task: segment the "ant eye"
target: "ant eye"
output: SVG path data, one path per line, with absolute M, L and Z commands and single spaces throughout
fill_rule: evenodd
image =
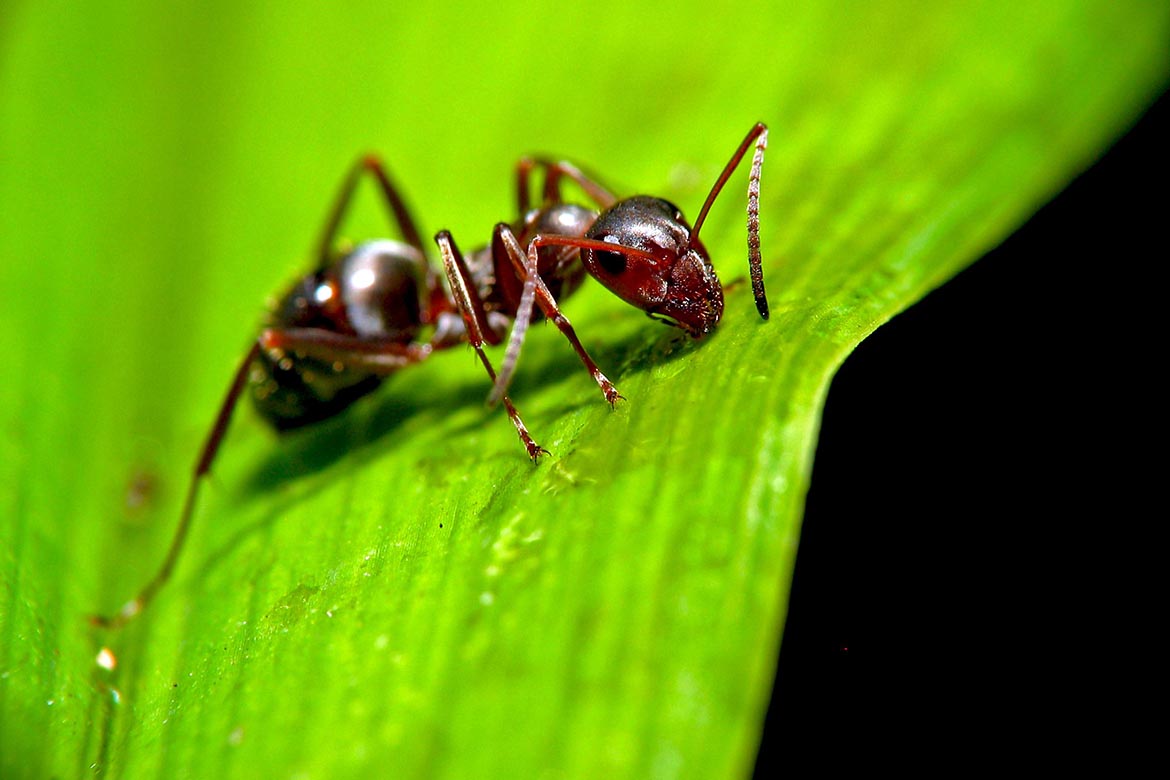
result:
M 594 258 L 605 271 L 612 275 L 618 275 L 625 271 L 627 264 L 627 259 L 625 255 L 617 252 L 599 251 L 594 252 Z

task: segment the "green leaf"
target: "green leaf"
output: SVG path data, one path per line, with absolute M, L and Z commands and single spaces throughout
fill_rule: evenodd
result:
M 713 777 L 749 772 L 768 698 L 822 403 L 835 368 L 866 335 L 1001 240 L 1129 124 L 1170 75 L 1167 6 L 1134 2 L 932 4 L 808 3 L 773 11 L 683 3 L 649 15 L 625 4 L 394 7 L 370 2 L 260 10 L 224 1 L 171 7 L 44 2 L 6 9 L 0 31 L 0 328 L 9 338 L 0 403 L 0 772 L 6 776 L 140 776 Z M 275 438 L 247 408 L 236 416 L 175 578 L 141 618 L 117 633 L 89 629 L 84 614 L 114 609 L 150 575 L 168 545 L 192 461 L 266 300 L 302 270 L 335 188 L 357 153 L 381 151 L 428 231 L 449 227 L 465 248 L 487 241 L 493 223 L 513 217 L 512 164 L 520 154 L 545 151 L 581 162 L 621 193 L 660 193 L 693 215 L 734 146 L 756 119 L 772 127 L 762 186 L 762 242 L 773 317 L 759 321 L 746 283 L 732 285 L 720 330 L 700 343 L 646 319 L 593 283 L 564 304 L 585 344 L 628 399 L 611 412 L 555 328 L 539 327 L 528 338 L 512 395 L 534 435 L 553 455 L 533 467 L 503 413 L 482 406 L 489 384 L 470 351 L 455 349 L 401 374 L 341 416 L 307 431 Z M 703 236 L 725 280 L 745 276 L 742 170 L 714 209 Z M 382 208 L 366 189 L 346 230 L 354 239 L 387 234 Z M 103 646 L 118 659 L 112 672 L 94 663 Z

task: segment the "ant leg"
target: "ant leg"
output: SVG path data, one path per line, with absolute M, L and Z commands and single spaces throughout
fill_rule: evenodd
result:
M 427 358 L 431 351 L 430 345 L 409 345 L 372 342 L 317 329 L 304 328 L 266 329 L 248 352 L 238 368 L 191 477 L 179 522 L 163 564 L 137 595 L 112 616 L 92 616 L 89 622 L 101 627 L 115 629 L 124 625 L 141 612 L 170 578 L 191 526 L 197 496 L 204 477 L 209 473 L 238 401 L 246 384 L 250 367 L 262 349 L 301 352 L 311 357 L 331 361 L 339 360 L 372 373 L 384 375 Z
M 388 375 L 399 369 L 421 362 L 430 356 L 434 348 L 429 344 L 411 344 L 365 339 L 316 328 L 270 328 L 263 331 L 258 340 L 261 347 L 266 351 L 280 353 L 291 352 L 325 362 L 340 363 L 344 366 L 382 376 Z
M 749 266 L 754 298 L 758 311 L 763 319 L 769 319 L 769 311 L 763 279 L 759 234 L 759 185 L 763 160 L 768 138 L 768 127 L 762 122 L 753 126 L 730 159 L 706 199 L 692 228 L 692 240 L 697 237 L 708 212 L 719 193 L 754 141 L 755 147 L 749 176 L 747 213 L 748 217 L 747 229 L 748 233 Z
M 465 261 L 449 231 L 444 230 L 435 235 L 435 240 L 440 250 L 444 268 L 455 304 L 463 320 L 469 340 L 493 383 L 497 381 L 497 375 L 483 349 L 486 340 L 485 333 L 495 334 L 487 325 L 486 311 L 475 287 Z M 534 442 L 515 407 L 507 395 L 500 395 L 504 407 L 531 459 L 535 461 L 548 451 Z
M 494 378 L 492 389 L 487 399 L 488 406 L 495 406 L 504 395 L 517 366 L 523 341 L 530 324 L 537 283 L 541 281 L 535 261 L 531 262 L 531 271 L 528 256 L 520 252 L 519 244 L 510 228 L 502 223 L 495 228 L 495 237 L 504 247 L 513 266 L 512 273 L 523 279 L 522 289 L 499 376 Z M 493 253 L 493 261 L 497 278 L 501 278 L 509 272 L 499 267 L 500 262 Z M 523 256 L 522 264 L 517 268 L 515 259 L 519 256 Z
M 204 477 L 208 474 L 230 422 L 234 410 L 246 384 L 252 362 L 259 356 L 261 344 L 257 342 L 252 345 L 238 367 L 213 425 L 202 449 L 189 483 L 180 518 L 164 561 L 158 570 L 134 598 L 127 602 L 114 616 L 92 615 L 89 619 L 93 625 L 111 629 L 119 628 L 141 613 L 170 578 L 191 526 L 198 491 Z
M 522 216 L 530 210 L 530 188 L 529 181 L 532 171 L 536 168 L 543 168 L 545 172 L 543 199 L 545 203 L 554 203 L 562 201 L 559 184 L 562 177 L 567 177 L 576 182 L 603 211 L 617 202 L 615 196 L 568 161 L 555 161 L 548 158 L 535 158 L 525 157 L 518 161 L 516 170 L 518 213 Z
M 581 344 L 569 320 L 560 310 L 554 298 L 539 275 L 537 250 L 543 246 L 567 246 L 608 251 L 624 251 L 653 258 L 648 253 L 590 239 L 538 234 L 529 244 L 527 252 L 523 250 L 510 227 L 505 223 L 499 223 L 494 232 L 506 249 L 515 273 L 524 279 L 524 286 L 502 367 L 488 400 L 493 403 L 499 400 L 509 385 L 519 357 L 520 348 L 530 321 L 532 304 L 534 300 L 548 319 L 553 321 L 572 346 L 587 369 L 599 386 L 611 407 L 624 398 L 609 379 L 603 374 Z M 496 268 L 497 277 L 504 272 Z
M 350 203 L 360 175 L 365 171 L 374 176 L 396 222 L 406 241 L 425 255 L 420 234 L 406 204 L 391 180 L 381 160 L 376 155 L 368 154 L 356 161 L 343 181 L 342 186 L 328 215 L 317 247 L 318 269 L 323 268 L 331 262 L 330 256 L 339 226 Z

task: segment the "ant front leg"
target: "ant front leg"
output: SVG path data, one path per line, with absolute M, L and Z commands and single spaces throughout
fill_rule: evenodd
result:
M 443 229 L 434 237 L 440 251 L 444 268 L 455 304 L 463 320 L 469 340 L 494 385 L 497 379 L 496 373 L 483 349 L 485 341 L 491 344 L 500 343 L 488 324 L 486 312 L 467 265 L 450 232 Z M 512 402 L 506 395 L 502 395 L 501 400 L 530 458 L 535 462 L 541 454 L 548 454 L 547 450 L 535 443 Z M 487 334 L 491 334 L 492 341 L 488 341 Z
M 583 364 L 597 383 L 611 407 L 624 398 L 587 353 L 577 336 L 569 320 L 561 311 L 556 301 L 538 273 L 538 249 L 543 246 L 566 246 L 613 250 L 613 245 L 581 238 L 538 235 L 530 242 L 526 252 L 522 249 L 511 228 L 505 223 L 499 223 L 494 231 L 506 250 L 514 272 L 524 280 L 524 286 L 500 374 L 496 379 L 488 401 L 495 404 L 506 391 L 518 361 L 521 346 L 531 319 L 531 311 L 534 300 L 546 317 L 556 325 L 577 353 Z M 496 275 L 506 273 L 505 269 L 499 268 L 500 260 L 496 258 Z
M 260 342 L 255 342 L 241 361 L 202 449 L 189 483 L 180 518 L 164 561 L 156 573 L 132 600 L 126 602 L 116 615 L 109 616 L 93 615 L 89 619 L 92 624 L 103 628 L 118 629 L 144 610 L 157 593 L 169 580 L 183 547 L 191 525 L 198 492 L 204 478 L 208 474 L 218 452 L 241 394 L 246 385 L 252 363 L 259 356 L 261 347 Z
M 543 197 L 543 204 L 564 202 L 560 191 L 560 181 L 563 176 L 573 180 L 603 211 L 616 203 L 616 197 L 604 187 L 586 175 L 575 166 L 567 161 L 556 161 L 546 158 L 532 158 L 526 157 L 518 161 L 516 169 L 518 214 L 522 216 L 530 210 L 530 186 L 529 182 L 532 171 L 537 168 L 544 168 L 545 174 Z

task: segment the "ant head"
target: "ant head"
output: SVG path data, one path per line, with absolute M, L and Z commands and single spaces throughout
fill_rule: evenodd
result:
M 692 232 L 680 210 L 668 201 L 645 195 L 620 201 L 600 215 L 587 233 L 587 238 L 614 244 L 614 252 L 582 248 L 582 260 L 589 273 L 623 300 L 645 311 L 651 317 L 686 330 L 692 337 L 699 338 L 714 329 L 721 317 L 723 309 L 722 288 L 703 245 Z

